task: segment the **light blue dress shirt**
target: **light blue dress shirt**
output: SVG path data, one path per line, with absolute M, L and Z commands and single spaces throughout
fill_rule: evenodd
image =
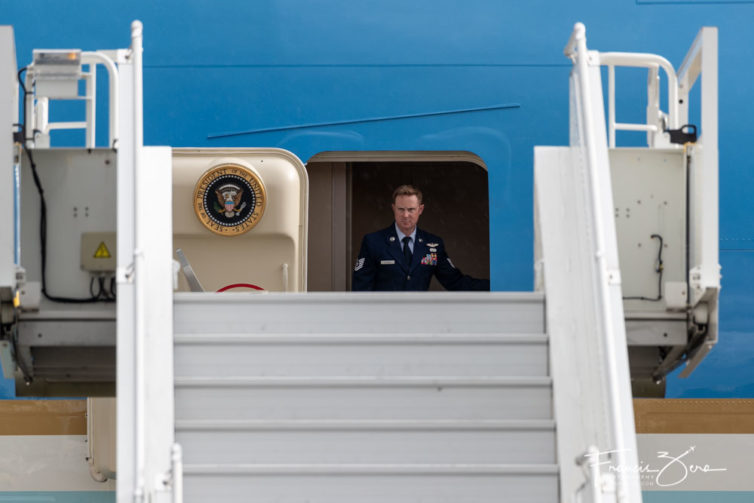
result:
M 417 228 L 415 225 L 413 232 L 409 236 L 410 238 L 409 243 L 409 247 L 413 255 L 413 253 L 415 240 L 416 236 Z M 396 224 L 394 224 L 396 232 L 398 236 L 398 240 L 402 250 L 402 241 L 406 234 L 402 233 L 398 227 L 396 222 Z

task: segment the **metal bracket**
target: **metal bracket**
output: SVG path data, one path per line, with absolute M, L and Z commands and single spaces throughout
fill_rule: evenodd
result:
M 599 51 L 593 50 L 589 50 L 587 53 L 587 61 L 589 66 L 600 66 L 601 64 L 600 59 L 600 55 Z
M 666 129 L 663 131 L 669 134 L 671 143 L 683 145 L 687 143 L 695 143 L 697 140 L 697 129 L 696 125 L 691 124 L 687 124 L 677 129 Z
M 130 264 L 125 267 L 116 267 L 116 283 L 133 283 L 136 272 L 136 263 L 144 258 L 144 254 L 142 250 L 136 248 L 133 253 L 133 260 Z
M 702 274 L 701 267 L 697 266 L 689 270 L 689 284 L 700 296 L 703 290 L 701 282 L 702 282 Z
M 168 472 L 158 476 L 156 487 L 161 491 L 170 492 L 172 493 L 171 503 L 183 503 L 183 472 L 182 447 L 177 443 L 173 443 L 171 450 L 171 467 Z
M 135 268 L 135 263 L 132 263 L 125 267 L 120 267 L 116 268 L 116 282 L 120 284 L 127 283 L 133 283 Z
M 620 269 L 607 269 L 607 281 L 608 285 L 613 286 L 618 286 L 622 284 Z

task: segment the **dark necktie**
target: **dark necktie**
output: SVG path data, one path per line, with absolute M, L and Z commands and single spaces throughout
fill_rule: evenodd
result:
M 403 244 L 403 252 L 405 260 L 406 265 L 409 266 L 411 265 L 412 252 L 409 246 L 409 243 L 411 239 L 409 236 L 405 236 L 402 240 Z

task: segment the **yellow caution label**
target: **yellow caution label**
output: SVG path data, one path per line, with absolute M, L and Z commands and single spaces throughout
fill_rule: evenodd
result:
M 99 245 L 93 256 L 94 258 L 103 259 L 107 259 L 111 258 L 111 254 L 108 249 L 104 241 L 102 241 Z

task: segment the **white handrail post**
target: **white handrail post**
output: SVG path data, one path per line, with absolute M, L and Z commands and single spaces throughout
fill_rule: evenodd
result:
M 86 118 L 85 142 L 87 148 L 94 148 L 96 141 L 96 65 L 90 64 L 89 72 L 84 75 L 85 82 Z
M 49 147 L 49 99 L 46 97 L 35 98 L 36 104 L 36 110 L 34 123 L 35 125 L 32 135 L 35 146 L 42 147 Z
M 120 91 L 117 66 L 111 58 L 100 52 L 82 52 L 82 63 L 89 63 L 92 75 L 96 75 L 96 64 L 102 64 L 108 72 L 109 113 L 109 148 L 115 148 L 119 135 L 119 116 L 120 112 L 119 101 L 119 95 Z M 94 129 L 94 122 L 92 122 L 92 129 Z
M 172 446 L 171 457 L 172 491 L 172 503 L 183 503 L 183 460 L 182 447 L 177 443 Z
M 126 113 L 117 118 L 121 123 L 123 134 L 117 154 L 117 262 L 116 276 L 118 292 L 117 307 L 117 462 L 118 470 L 117 503 L 131 503 L 143 495 L 143 478 L 143 443 L 138 413 L 141 409 L 137 370 L 138 363 L 136 334 L 138 330 L 138 315 L 135 247 L 136 223 L 136 187 L 135 182 L 136 154 L 139 150 L 135 133 L 137 128 L 132 122 L 137 119 L 135 113 Z M 117 96 L 123 109 L 129 110 L 136 106 L 135 49 L 138 43 L 132 26 L 131 47 L 119 60 L 120 70 L 116 77 L 123 92 Z
M 120 64 L 121 107 L 126 113 L 120 115 L 122 136 L 118 146 L 118 264 L 116 275 L 118 282 L 117 352 L 118 376 L 118 503 L 142 503 L 146 501 L 166 501 L 175 486 L 176 477 L 180 477 L 181 463 L 175 463 L 173 410 L 172 295 L 172 219 L 169 212 L 166 219 L 158 222 L 152 216 L 150 202 L 160 197 L 171 198 L 172 159 L 170 147 L 143 147 L 142 24 L 134 20 L 132 27 L 130 51 L 114 53 Z
M 34 112 L 34 95 L 31 88 L 32 80 L 29 70 L 33 67 L 33 64 L 27 67 L 24 82 L 25 93 L 24 110 L 24 115 L 25 129 L 24 134 L 25 146 L 29 148 L 33 147 L 33 142 L 34 132 L 36 125 L 36 115 Z
M 593 502 L 597 503 L 602 501 L 601 492 L 601 474 L 598 461 L 599 455 L 599 451 L 595 446 L 590 446 L 587 452 L 588 460 L 587 459 L 591 494 L 592 500 Z
M 616 124 L 615 111 L 615 66 L 611 64 L 608 65 L 608 88 L 609 96 L 608 100 L 609 108 L 609 146 L 613 149 L 616 145 L 616 137 L 615 128 Z
M 604 499 L 602 489 L 603 483 L 599 460 L 600 452 L 598 448 L 591 444 L 584 453 L 578 456 L 575 462 L 584 472 L 587 480 L 582 484 L 574 495 L 574 500 L 579 503 L 583 503 L 583 497 L 587 495 L 589 503 L 602 503 Z
M 689 93 L 697 76 L 690 75 L 686 62 L 684 61 L 679 68 L 678 72 L 679 84 L 679 93 L 678 97 L 679 105 L 679 122 L 682 124 L 688 124 L 689 120 L 688 113 L 689 115 Z
M 135 231 L 134 237 L 135 300 L 134 348 L 135 358 L 134 380 L 135 410 L 135 473 L 134 502 L 139 503 L 145 499 L 145 452 L 146 448 L 145 433 L 146 422 L 145 407 L 145 334 L 144 299 L 145 273 L 143 257 L 138 229 L 141 223 L 136 212 L 134 224 Z M 139 208 L 140 202 L 139 186 L 143 139 L 142 118 L 142 102 L 143 98 L 142 77 L 142 23 L 135 20 L 131 26 L 133 78 L 132 128 L 133 141 L 132 146 L 134 189 L 134 208 Z
M 649 125 L 656 124 L 658 127 L 655 133 L 647 131 L 647 144 L 650 146 L 656 146 L 658 136 L 664 134 L 659 124 L 660 116 L 659 70 L 658 66 L 653 65 L 648 68 L 647 83 L 647 96 L 646 123 Z

